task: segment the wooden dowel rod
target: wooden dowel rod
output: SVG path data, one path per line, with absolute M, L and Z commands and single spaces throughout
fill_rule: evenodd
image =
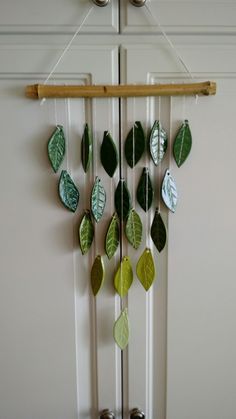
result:
M 186 84 L 166 84 L 144 85 L 66 85 L 42 85 L 38 84 L 34 85 L 30 85 L 26 87 L 26 96 L 33 99 L 52 98 L 77 98 L 84 97 L 88 98 L 97 97 L 135 97 L 158 96 L 174 96 L 197 95 L 214 95 L 216 92 L 216 83 L 208 81 L 207 82 Z

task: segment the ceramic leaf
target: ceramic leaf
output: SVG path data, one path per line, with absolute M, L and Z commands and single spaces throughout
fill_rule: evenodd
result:
M 155 267 L 153 257 L 150 249 L 146 248 L 141 256 L 138 261 L 136 269 L 137 276 L 146 291 L 148 291 L 152 284 L 155 278 Z
M 87 253 L 91 246 L 93 241 L 94 233 L 94 229 L 93 224 L 91 218 L 90 211 L 86 210 L 84 214 L 80 224 L 79 231 L 79 237 L 80 245 L 82 253 L 83 254 Z
M 168 141 L 166 132 L 162 127 L 160 122 L 159 121 L 155 121 L 152 128 L 149 139 L 149 146 L 150 154 L 155 165 L 157 166 L 162 160 L 165 154 L 167 147 L 167 141 Z
M 142 223 L 140 218 L 137 212 L 133 209 L 131 209 L 128 216 L 126 224 L 125 229 L 126 236 L 131 245 L 136 249 L 138 249 L 142 239 Z
M 63 170 L 60 177 L 59 182 L 59 196 L 61 200 L 61 201 L 66 208 L 73 212 L 75 212 L 77 208 L 79 200 L 79 191 L 75 184 L 66 170 Z
M 125 155 L 128 165 L 132 168 L 135 166 L 142 156 L 145 149 L 145 137 L 143 129 L 141 123 L 137 120 L 134 125 L 130 131 L 129 132 L 125 141 Z
M 96 296 L 98 293 L 103 284 L 104 280 L 105 271 L 104 270 L 104 266 L 102 258 L 102 256 L 98 255 L 95 259 L 92 267 L 91 274 L 91 285 L 94 296 Z
M 117 151 L 116 146 L 109 132 L 105 131 L 104 133 L 103 140 L 101 147 L 101 152 L 100 154 L 101 158 L 101 162 L 105 170 L 110 177 L 114 177 L 113 176 L 116 170 L 118 163 L 118 155 Z
M 87 172 L 89 168 L 92 157 L 92 147 L 93 149 L 92 141 L 92 137 L 88 124 L 85 124 L 85 126 L 82 138 L 81 145 L 81 155 L 82 165 L 85 173 L 86 172 Z
M 102 217 L 105 208 L 106 200 L 106 193 L 104 188 L 101 183 L 101 181 L 97 176 L 92 190 L 91 197 L 91 211 L 96 222 L 99 222 Z
M 178 196 L 176 185 L 174 180 L 169 170 L 166 170 L 166 172 L 162 183 L 162 187 L 161 191 L 162 195 L 162 198 L 166 206 L 173 212 L 175 212 L 177 204 Z
M 107 255 L 110 260 L 115 253 L 118 247 L 119 243 L 119 238 L 120 234 L 119 229 L 119 220 L 117 214 L 115 213 L 112 217 L 111 221 L 108 228 L 105 241 L 105 250 Z
M 124 350 L 127 345 L 128 345 L 129 337 L 129 322 L 127 309 L 125 308 L 121 313 L 119 317 L 116 321 L 114 325 L 113 332 L 114 340 L 121 350 Z
M 159 252 L 161 252 L 165 246 L 166 242 L 166 229 L 160 213 L 159 212 L 157 208 L 155 214 L 152 224 L 151 229 L 151 237 L 155 245 Z
M 153 189 L 149 174 L 149 170 L 145 167 L 141 175 L 138 186 L 136 197 L 137 195 L 137 200 L 140 205 L 143 209 L 144 211 L 148 211 L 152 203 L 153 197 Z
M 133 273 L 132 268 L 129 257 L 125 256 L 122 260 L 118 269 L 115 275 L 114 281 L 114 285 L 117 292 L 122 298 L 127 295 L 129 289 L 133 281 Z
M 127 220 L 126 219 L 127 217 L 131 207 L 131 199 L 130 194 L 125 181 L 123 180 L 125 179 L 121 179 L 119 182 L 115 192 L 115 206 L 119 219 Z
M 176 163 L 179 168 L 183 163 L 184 163 L 188 156 L 191 150 L 192 144 L 192 137 L 189 125 L 188 120 L 185 120 L 178 132 L 175 138 L 173 148 L 173 152 Z
M 61 125 L 57 125 L 56 128 L 53 133 L 49 139 L 48 144 L 48 156 L 52 167 L 55 173 L 57 172 L 64 158 L 65 154 L 65 148 L 66 146 L 65 141 L 65 137 L 63 128 Z

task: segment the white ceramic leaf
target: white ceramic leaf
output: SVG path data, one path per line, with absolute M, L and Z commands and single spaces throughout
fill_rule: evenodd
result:
M 177 204 L 178 196 L 176 185 L 174 179 L 171 174 L 169 170 L 167 168 L 162 184 L 162 188 L 161 192 L 162 194 L 162 198 L 166 206 L 173 212 L 175 212 Z

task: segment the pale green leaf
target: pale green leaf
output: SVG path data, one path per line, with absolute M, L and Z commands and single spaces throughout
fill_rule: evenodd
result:
M 118 294 L 122 297 L 126 296 L 131 285 L 133 281 L 133 273 L 132 268 L 129 257 L 125 256 L 122 260 L 118 269 L 115 275 L 114 281 L 114 285 L 116 290 Z
M 128 312 L 126 307 L 121 313 L 119 317 L 116 321 L 114 325 L 113 332 L 114 340 L 121 350 L 124 350 L 127 345 L 128 345 L 130 329 L 129 325 Z
M 156 166 L 162 161 L 166 152 L 167 146 L 167 135 L 166 131 L 162 128 L 161 124 L 159 121 L 155 121 L 152 128 L 150 135 L 149 142 L 149 148 L 151 156 L 153 161 Z
M 91 210 L 94 218 L 96 222 L 99 222 L 102 217 L 105 208 L 106 200 L 106 193 L 104 188 L 101 183 L 101 180 L 97 177 L 96 177 L 91 196 Z
M 115 213 L 112 217 L 111 221 L 108 228 L 105 241 L 105 250 L 107 255 L 110 260 L 115 253 L 118 247 L 119 243 L 119 238 L 120 234 L 119 229 L 119 222 L 117 214 Z
M 150 249 L 146 248 L 141 256 L 138 261 L 136 269 L 137 276 L 146 291 L 148 291 L 152 284 L 155 278 L 155 267 L 153 257 Z
M 62 170 L 60 178 L 59 181 L 59 196 L 61 200 L 61 201 L 66 208 L 73 212 L 75 212 L 77 208 L 79 200 L 79 191 L 77 187 L 66 170 Z
M 80 224 L 79 231 L 79 237 L 80 245 L 82 253 L 83 254 L 87 253 L 90 248 L 93 241 L 94 233 L 94 229 L 93 224 L 91 218 L 90 211 L 86 210 Z
M 94 296 L 96 296 L 102 286 L 104 281 L 104 277 L 105 273 L 103 261 L 101 256 L 99 254 L 95 259 L 92 267 L 91 274 L 91 285 Z
M 142 239 L 142 223 L 140 218 L 137 212 L 133 209 L 131 209 L 128 216 L 126 224 L 125 229 L 126 236 L 131 245 L 136 249 L 138 249 Z

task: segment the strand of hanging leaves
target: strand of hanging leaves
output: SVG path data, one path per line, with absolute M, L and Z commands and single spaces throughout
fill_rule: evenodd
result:
M 132 206 L 130 193 L 124 179 L 120 179 L 116 188 L 114 199 L 116 212 L 112 216 L 106 232 L 104 250 L 109 260 L 113 257 L 119 245 L 120 239 L 120 221 L 124 222 L 124 230 L 126 238 L 133 248 L 137 250 L 141 244 L 143 227 L 140 216 Z M 159 121 L 155 121 L 152 128 L 147 143 L 141 123 L 137 120 L 125 139 L 124 154 L 128 165 L 133 169 L 141 158 L 147 148 L 154 165 L 158 166 L 162 161 L 167 150 L 168 140 L 166 132 Z M 81 251 L 83 255 L 88 252 L 92 244 L 94 236 L 94 220 L 97 224 L 102 218 L 106 203 L 106 192 L 100 179 L 96 176 L 91 193 L 90 209 L 85 210 L 81 220 L 78 233 Z M 66 170 L 62 170 L 59 178 L 58 191 L 59 197 L 62 203 L 68 210 L 75 212 L 78 206 L 80 196 L 78 188 L 69 174 Z M 66 150 L 66 144 L 64 131 L 62 125 L 57 125 L 48 142 L 48 155 L 53 171 L 57 173 L 63 161 Z M 192 138 L 189 123 L 185 120 L 176 134 L 173 145 L 173 156 L 178 167 L 184 163 L 190 152 L 192 144 Z M 100 152 L 100 157 L 103 168 L 109 176 L 113 177 L 118 165 L 118 153 L 114 142 L 109 132 L 105 130 Z M 139 258 L 136 268 L 136 275 L 144 288 L 147 292 L 155 279 L 155 267 L 151 249 L 147 247 Z M 129 256 L 124 256 L 119 265 L 114 277 L 114 288 L 121 298 L 126 296 L 133 282 L 133 273 L 132 266 Z M 154 191 L 148 168 L 144 167 L 137 187 L 136 198 L 141 208 L 146 212 L 151 208 Z M 167 168 L 161 186 L 161 197 L 166 206 L 171 211 L 175 213 L 178 197 L 175 181 Z M 157 207 L 150 229 L 150 234 L 156 248 L 160 252 L 164 249 L 167 237 L 166 228 L 159 209 Z M 129 338 L 129 327 L 128 312 L 126 307 L 114 324 L 113 334 L 116 342 L 122 350 L 127 346 Z M 89 169 L 93 151 L 93 141 L 91 131 L 86 123 L 81 142 L 81 156 L 82 164 L 85 174 Z M 103 284 L 105 276 L 104 264 L 102 255 L 96 255 L 91 271 L 91 286 L 93 294 L 97 295 Z

